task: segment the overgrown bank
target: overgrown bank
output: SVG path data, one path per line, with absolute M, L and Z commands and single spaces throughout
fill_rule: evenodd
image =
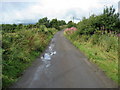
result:
M 118 82 L 118 74 L 119 76 L 118 69 L 118 52 L 117 48 L 112 50 L 112 48 L 109 52 L 108 50 L 110 49 L 109 47 L 113 48 L 114 46 L 118 47 L 118 40 L 117 42 L 118 38 L 116 37 L 114 37 L 105 35 L 95 38 L 95 36 L 90 36 L 92 37 L 87 36 L 83 36 L 85 35 L 78 37 L 74 39 L 72 36 L 68 37 L 67 38 L 80 50 L 87 56 L 90 61 L 96 64 L 104 71 L 106 75 L 116 82 Z M 96 44 L 94 43 L 95 39 L 99 39 L 100 41 L 99 40 L 98 44 Z M 111 40 L 116 40 L 113 42 L 111 42 Z M 109 38 L 109 42 L 108 40 Z
M 4 32 L 3 30 L 2 45 L 2 55 L 3 53 L 2 60 L 2 84 L 3 88 L 5 88 L 9 86 L 13 83 L 17 81 L 21 75 L 24 70 L 30 65 L 31 65 L 31 62 L 36 59 L 36 57 L 40 55 L 44 50 L 53 36 L 57 31 L 55 28 L 47 28 L 43 25 L 41 25 L 40 28 L 33 28 L 27 29 L 23 28 L 20 30 L 13 32 Z
M 2 52 L 0 52 L 1 53 L 2 53 L 2 87 L 5 88 L 9 87 L 11 85 L 18 80 L 22 73 L 27 67 L 31 65 L 32 61 L 36 59 L 37 56 L 41 56 L 40 55 L 44 50 L 49 43 L 52 38 L 57 31 L 61 29 L 63 25 L 66 25 L 66 22 L 63 20 L 58 20 L 56 19 L 48 20 L 48 18 L 46 17 L 39 19 L 37 23 L 33 24 L 0 24 L 0 27 L 2 30 L 0 33 L 2 32 L 2 40 L 0 39 L 2 42 L 2 46 L 0 49 Z
M 85 18 L 77 24 L 75 25 L 76 29 L 72 28 L 74 29 L 69 28 L 64 31 L 65 36 L 79 49 L 83 52 L 84 52 L 86 56 L 87 56 L 90 61 L 96 64 L 104 71 L 107 76 L 116 82 L 120 84 L 120 80 L 118 70 L 118 59 L 119 55 L 118 52 L 119 50 L 118 39 L 120 35 L 120 25 L 119 27 L 120 22 L 118 18 L 119 15 L 115 13 L 115 10 L 112 7 L 104 9 L 103 14 L 97 16 L 95 15 L 90 16 L 88 19 Z

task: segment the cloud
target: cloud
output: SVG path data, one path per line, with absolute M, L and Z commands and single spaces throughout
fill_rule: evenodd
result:
M 95 13 L 96 14 L 100 14 L 105 6 L 109 6 L 113 5 L 117 10 L 117 5 L 119 0 L 39 0 L 41 1 L 35 0 L 33 3 L 33 0 L 31 0 L 28 2 L 21 0 L 19 2 L 14 0 L 3 0 L 3 2 L 0 2 L 1 5 L 2 3 L 2 9 L 0 6 L 0 13 L 2 13 L 2 16 L 0 18 L 0 22 L 6 23 L 10 23 L 27 22 L 37 22 L 37 20 L 43 17 L 48 17 L 50 19 L 56 18 L 58 19 L 62 19 L 67 21 L 72 20 L 72 17 L 80 18 L 80 20 L 83 16 L 87 17 L 91 14 Z M 13 1 L 14 1 L 15 2 L 11 2 Z
M 36 3 L 30 3 L 28 2 L 24 3 L 18 2 L 20 3 L 16 2 L 10 2 L 12 3 L 4 2 L 6 3 L 2 3 L 2 9 L 0 9 L 1 11 L 0 12 L 2 13 L 2 17 L 0 17 L 0 19 L 3 19 L 1 21 L 4 23 L 18 23 L 15 21 L 26 21 L 24 20 L 28 21 L 30 20 L 34 20 L 38 19 L 38 15 L 40 19 L 40 14 L 39 14 L 34 10 L 32 10 L 32 7 L 36 5 Z

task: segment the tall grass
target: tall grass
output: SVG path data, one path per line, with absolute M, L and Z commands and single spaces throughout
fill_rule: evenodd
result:
M 120 82 L 118 82 L 118 74 L 119 76 L 118 69 L 118 37 L 116 35 L 112 34 L 98 34 L 98 33 L 91 35 L 80 35 L 76 33 L 78 32 L 74 33 L 70 35 L 67 35 L 65 32 L 65 36 L 79 49 L 83 52 L 84 52 L 86 56 L 87 56 L 90 61 L 98 65 L 98 67 L 102 69 L 108 77 L 115 81 L 115 82 L 120 84 Z
M 78 30 L 74 33 L 69 35 L 66 33 L 65 34 L 71 41 L 71 42 L 88 56 L 89 60 L 98 65 L 106 74 L 107 75 L 113 80 L 117 82 L 118 82 L 118 63 L 118 49 L 119 51 L 118 44 L 118 36 L 115 34 L 119 34 L 120 37 L 120 23 L 119 14 L 115 12 L 115 10 L 112 5 L 111 7 L 106 7 L 101 14 L 97 15 L 94 14 L 89 17 L 90 18 L 85 18 L 85 17 L 79 22 L 78 22 L 76 26 Z M 120 81 L 119 79 L 119 83 L 120 85 Z
M 2 56 L 3 62 L 3 69 L 2 82 L 3 88 L 9 87 L 12 83 L 16 82 L 21 75 L 23 71 L 27 68 L 36 57 L 39 56 L 48 44 L 50 40 L 53 36 L 57 30 L 53 28 L 49 28 L 43 27 L 45 28 L 41 27 L 43 28 L 34 28 L 26 30 L 27 29 L 20 30 L 16 32 L 12 33 L 5 33 L 3 34 L 2 43 L 2 50 L 3 58 Z

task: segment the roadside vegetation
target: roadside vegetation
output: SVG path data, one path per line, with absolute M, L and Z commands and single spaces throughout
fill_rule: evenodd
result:
M 108 77 L 115 81 L 115 82 L 120 84 L 120 80 L 118 70 L 118 64 L 119 52 L 118 54 L 120 47 L 119 49 L 118 41 L 120 38 L 120 25 L 119 14 L 117 13 L 115 13 L 115 9 L 111 6 L 112 7 L 107 7 L 104 9 L 102 14 L 98 15 L 92 15 L 88 18 L 83 17 L 82 21 L 78 22 L 76 25 L 72 23 L 68 25 L 68 28 L 64 30 L 64 33 L 67 38 L 79 49 L 87 56 L 90 61 L 98 65 L 98 67 L 102 69 Z M 71 27 L 76 27 L 76 29 L 71 29 Z
M 0 36 L 0 45 L 2 41 L 2 44 L 0 49 L 0 53 L 2 53 L 2 84 L 3 88 L 6 88 L 10 86 L 19 79 L 26 68 L 31 65 L 32 62 L 44 51 L 46 47 L 49 43 L 51 39 L 57 31 L 61 30 L 67 27 L 64 32 L 65 36 L 79 49 L 84 52 L 90 61 L 98 65 L 105 73 L 108 76 L 113 80 L 120 83 L 120 78 L 117 77 L 119 76 L 118 69 L 118 58 L 120 58 L 119 53 L 120 49 L 119 45 L 120 33 L 120 20 L 118 19 L 119 15 L 118 13 L 115 13 L 115 9 L 112 7 L 106 7 L 103 11 L 103 13 L 99 15 L 92 15 L 88 18 L 83 17 L 82 21 L 78 22 L 77 24 L 71 21 L 69 21 L 67 25 L 65 21 L 61 20 L 54 19 L 50 20 L 49 21 L 47 17 L 41 19 L 35 24 L 31 24 L 27 25 L 19 24 L 18 25 L 14 24 L 4 24 L 0 25 L 1 28 L 2 26 L 2 31 L 0 31 L 1 34 L 2 32 L 2 36 Z
M 51 21 L 46 18 L 48 17 L 46 17 L 39 20 L 38 23 L 34 24 L 25 25 L 21 24 L 17 25 L 15 24 L 3 24 L 1 25 L 2 29 L 2 50 L 1 48 L 2 54 L 2 87 L 5 88 L 9 87 L 11 85 L 18 80 L 21 76 L 23 72 L 27 67 L 31 65 L 31 64 L 44 50 L 49 43 L 54 34 L 59 30 L 60 30 L 60 26 L 67 24 L 62 20 L 60 21 L 56 19 L 52 19 Z

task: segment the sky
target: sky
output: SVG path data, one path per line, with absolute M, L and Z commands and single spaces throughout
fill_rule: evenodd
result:
M 74 16 L 75 18 L 74 22 L 78 22 L 84 17 L 89 17 L 89 15 L 94 14 L 98 15 L 98 14 L 102 13 L 102 12 L 105 7 L 105 6 L 109 6 L 108 7 L 113 5 L 113 6 L 116 10 L 117 13 L 118 9 L 118 3 L 120 0 L 1 0 L 0 3 L 0 23 L 8 24 L 19 23 L 33 23 L 37 22 L 40 18 L 47 17 L 51 20 L 51 19 L 56 18 L 59 20 L 65 20 L 67 22 L 73 19 Z

